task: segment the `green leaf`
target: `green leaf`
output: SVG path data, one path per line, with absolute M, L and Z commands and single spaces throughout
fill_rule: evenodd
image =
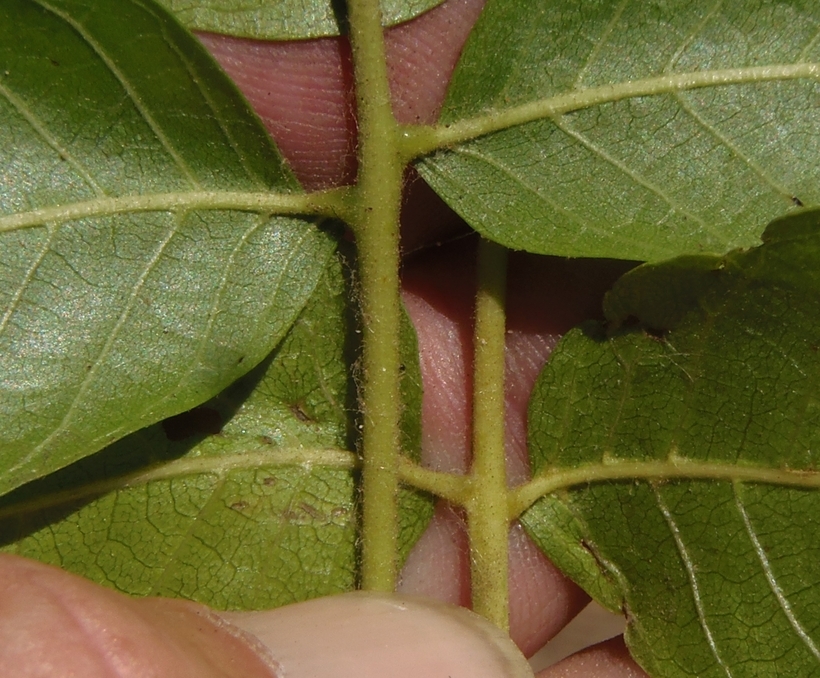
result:
M 134 434 L 91 457 L 15 491 L 0 500 L 0 542 L 4 550 L 55 564 L 130 594 L 182 596 L 221 608 L 262 609 L 354 588 L 357 576 L 357 455 L 351 452 L 356 433 L 350 411 L 355 407 L 355 386 L 350 367 L 356 358 L 357 341 L 347 303 L 350 291 L 338 259 L 332 258 L 310 301 L 284 340 L 260 366 L 205 405 Z M 402 543 L 405 554 L 432 516 L 431 500 L 407 489 L 402 514 Z M 405 389 L 409 411 L 412 399 L 420 399 L 419 382 L 407 379 Z M 405 375 L 419 374 L 416 354 L 407 354 Z M 418 438 L 417 421 L 405 419 L 406 439 Z M 406 345 L 414 344 L 412 333 L 404 332 Z
M 820 65 L 820 5 L 814 2 L 761 3 L 750 0 L 720 4 L 673 0 L 651 3 L 575 2 L 568 0 L 536 4 L 523 0 L 490 0 L 469 40 L 451 84 L 436 137 L 438 144 L 456 144 L 419 162 L 419 171 L 442 197 L 485 236 L 512 248 L 547 254 L 657 260 L 685 253 L 714 252 L 758 244 L 761 225 L 799 205 L 820 205 L 820 118 L 817 114 Z
M 530 455 L 535 479 L 529 491 L 550 492 L 523 515 L 524 524 L 548 555 L 604 604 L 627 615 L 629 649 L 651 674 L 666 676 L 814 676 L 820 654 L 820 547 L 818 450 L 820 437 L 820 211 L 810 211 L 771 223 L 761 246 L 720 257 L 691 257 L 634 269 L 617 284 L 605 302 L 608 326 L 590 325 L 566 335 L 540 377 L 530 404 Z
M 203 402 L 259 363 L 282 338 L 311 294 L 336 244 L 309 221 L 269 215 L 300 198 L 297 186 L 260 122 L 200 45 L 157 6 L 126 0 L 7 0 L 0 10 L 0 279 L 0 494 L 87 455 L 132 431 Z
M 343 1 L 334 0 L 223 0 L 159 0 L 191 30 L 207 31 L 255 39 L 274 40 L 288 40 L 314 38 L 339 35 L 346 32 L 346 12 Z M 444 0 L 381 0 L 383 26 L 392 26 L 409 20 L 440 4 Z

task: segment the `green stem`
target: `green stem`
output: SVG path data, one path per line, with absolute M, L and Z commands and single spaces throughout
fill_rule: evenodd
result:
M 454 505 L 463 506 L 468 502 L 472 489 L 469 476 L 435 471 L 423 467 L 405 457 L 401 457 L 399 465 L 400 480 L 407 485 L 420 489 L 443 499 Z
M 472 493 L 466 505 L 470 538 L 473 609 L 504 630 L 508 630 L 508 533 L 509 529 L 505 448 L 505 391 L 504 387 L 506 318 L 505 307 L 507 251 L 497 244 L 482 240 L 479 245 L 478 276 L 474 346 L 473 439 L 473 460 L 470 478 Z
M 396 542 L 400 406 L 399 385 L 399 338 L 400 316 L 399 285 L 399 238 L 398 225 L 403 170 L 398 151 L 398 126 L 392 112 L 380 11 L 379 0 L 348 0 L 348 9 L 359 127 L 359 171 L 355 209 L 351 217 L 359 254 L 361 304 L 363 327 L 363 386 L 361 396 L 363 415 L 362 448 L 363 459 L 362 478 L 363 505 L 362 518 L 362 587 L 370 590 L 393 591 L 397 580 L 397 546 Z
M 8 214 L 0 217 L 0 233 L 26 228 L 39 227 L 48 224 L 58 224 L 99 216 L 108 216 L 116 214 L 165 211 L 181 213 L 198 209 L 213 210 L 234 210 L 266 212 L 279 215 L 291 214 L 312 215 L 345 218 L 351 189 L 347 186 L 333 189 L 311 193 L 238 192 L 230 191 L 196 191 L 131 195 L 98 198 Z
M 407 162 L 440 149 L 453 146 L 497 131 L 539 120 L 554 118 L 570 112 L 631 98 L 669 94 L 701 88 L 794 79 L 817 79 L 820 74 L 820 63 L 800 63 L 796 64 L 779 64 L 718 70 L 711 70 L 677 73 L 572 91 L 471 118 L 467 118 L 451 123 L 430 126 L 410 125 L 402 128 L 402 155 Z
M 708 462 L 669 455 L 668 459 L 648 461 L 623 460 L 588 464 L 575 468 L 547 470 L 511 492 L 509 500 L 509 519 L 513 520 L 543 496 L 576 486 L 624 480 L 634 481 L 639 480 L 655 481 L 676 480 L 713 480 L 743 483 L 768 484 L 799 488 L 820 488 L 820 473 L 813 471 L 745 466 L 735 463 Z

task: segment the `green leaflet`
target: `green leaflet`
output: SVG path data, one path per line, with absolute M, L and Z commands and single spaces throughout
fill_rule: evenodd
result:
M 276 40 L 304 39 L 338 35 L 345 32 L 346 11 L 343 2 L 335 0 L 238 0 L 158 0 L 170 10 L 191 30 L 207 31 L 255 39 Z M 440 4 L 444 0 L 382 0 L 381 5 L 384 26 L 391 26 L 411 19 Z
M 817 112 L 820 65 L 820 6 L 813 1 L 708 3 L 670 0 L 651 4 L 559 0 L 535 4 L 526 0 L 490 0 L 469 40 L 454 77 L 441 116 L 440 141 L 456 145 L 420 161 L 418 170 L 442 197 L 482 234 L 511 248 L 549 254 L 655 260 L 693 252 L 719 252 L 759 243 L 759 225 L 788 212 L 796 204 L 820 204 L 820 117 Z
M 817 319 L 820 315 L 820 211 L 809 211 L 771 223 L 757 249 L 733 251 L 724 257 L 690 257 L 635 269 L 622 278 L 605 301 L 608 327 L 591 325 L 566 335 L 540 377 L 530 404 L 530 454 L 536 484 L 548 493 L 522 516 L 526 527 L 550 557 L 609 608 L 626 612 L 628 623 L 627 641 L 635 657 L 655 676 L 816 676 L 820 652 L 820 520 L 820 477 L 817 472 L 820 441 L 820 358 Z
M 311 299 L 284 340 L 259 367 L 212 400 L 189 413 L 139 431 L 91 457 L 15 491 L 0 500 L 0 542 L 5 550 L 61 566 L 130 594 L 180 596 L 221 608 L 260 609 L 353 589 L 357 571 L 357 503 L 355 481 L 358 457 L 349 451 L 356 436 L 350 410 L 356 406 L 351 367 L 358 346 L 346 305 L 350 293 L 337 258 L 332 258 Z M 432 515 L 432 501 L 422 494 L 406 490 L 403 495 L 401 547 L 404 556 Z M 421 394 L 415 353 L 405 355 L 404 399 L 408 411 L 418 412 Z M 418 420 L 408 416 L 404 421 L 405 441 L 418 440 Z M 403 335 L 408 349 L 416 343 L 409 325 Z M 418 446 L 407 452 L 417 457 Z
M 203 402 L 252 368 L 281 340 L 309 297 L 335 245 L 334 240 L 309 221 L 268 215 L 294 199 L 298 188 L 260 122 L 197 41 L 155 6 L 128 0 L 6 0 L 0 10 L 0 304 L 0 494 L 94 452 L 137 429 Z

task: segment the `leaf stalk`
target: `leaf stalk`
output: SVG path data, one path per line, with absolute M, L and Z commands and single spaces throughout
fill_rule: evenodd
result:
M 399 344 L 400 310 L 399 287 L 399 233 L 398 226 L 403 169 L 398 150 L 398 125 L 392 113 L 379 0 L 348 0 L 349 32 L 352 50 L 359 131 L 358 147 L 359 167 L 355 206 L 350 223 L 356 237 L 359 256 L 361 308 L 363 327 L 363 381 L 361 403 L 363 417 L 361 447 L 363 457 L 362 478 L 362 561 L 361 584 L 363 589 L 390 592 L 396 588 L 398 566 L 396 526 L 398 522 L 397 494 L 399 486 L 398 471 L 400 441 Z
M 507 250 L 498 244 L 482 239 L 479 244 L 478 261 L 478 287 L 474 336 L 473 447 L 473 459 L 470 476 L 471 496 L 465 505 L 470 536 L 473 609 L 504 630 L 509 631 L 508 600 L 508 538 L 509 526 L 507 500 L 508 495 L 505 448 L 505 353 L 506 319 L 505 307 L 507 264 Z

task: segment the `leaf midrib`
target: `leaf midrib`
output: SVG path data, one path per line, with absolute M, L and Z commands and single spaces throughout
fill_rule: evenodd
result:
M 315 467 L 354 469 L 359 466 L 359 458 L 355 453 L 339 448 L 316 448 L 282 447 L 252 452 L 179 459 L 161 464 L 149 469 L 85 484 L 78 487 L 42 495 L 29 500 L 19 502 L 0 509 L 0 520 L 22 513 L 29 513 L 125 489 L 144 485 L 153 482 L 195 475 L 213 475 L 221 479 L 232 471 L 277 466 L 301 466 L 307 469 Z
M 666 460 L 639 461 L 629 460 L 610 460 L 600 463 L 588 464 L 572 469 L 552 469 L 541 473 L 527 483 L 513 490 L 510 495 L 510 516 L 517 517 L 544 495 L 574 486 L 611 481 L 638 480 L 657 481 L 682 480 L 709 480 L 748 483 L 755 483 L 812 489 L 820 489 L 820 471 L 780 469 L 739 465 L 735 463 L 692 460 L 678 456 L 673 451 Z
M 182 212 L 198 210 L 231 210 L 266 213 L 280 215 L 313 215 L 338 216 L 342 209 L 343 194 L 347 191 L 343 188 L 305 194 L 268 192 L 264 191 L 243 192 L 239 191 L 181 191 L 99 198 L 47 207 L 0 216 L 0 234 L 23 229 L 43 226 L 47 224 L 59 224 L 90 218 L 142 212 Z
M 503 110 L 498 110 L 456 122 L 427 126 L 407 126 L 403 128 L 403 153 L 408 161 L 441 149 L 509 128 L 540 120 L 556 118 L 567 113 L 636 97 L 653 96 L 709 87 L 750 84 L 783 80 L 820 79 L 820 63 L 809 62 L 793 64 L 776 64 L 761 66 L 685 72 L 658 76 L 579 90 L 548 97 Z

